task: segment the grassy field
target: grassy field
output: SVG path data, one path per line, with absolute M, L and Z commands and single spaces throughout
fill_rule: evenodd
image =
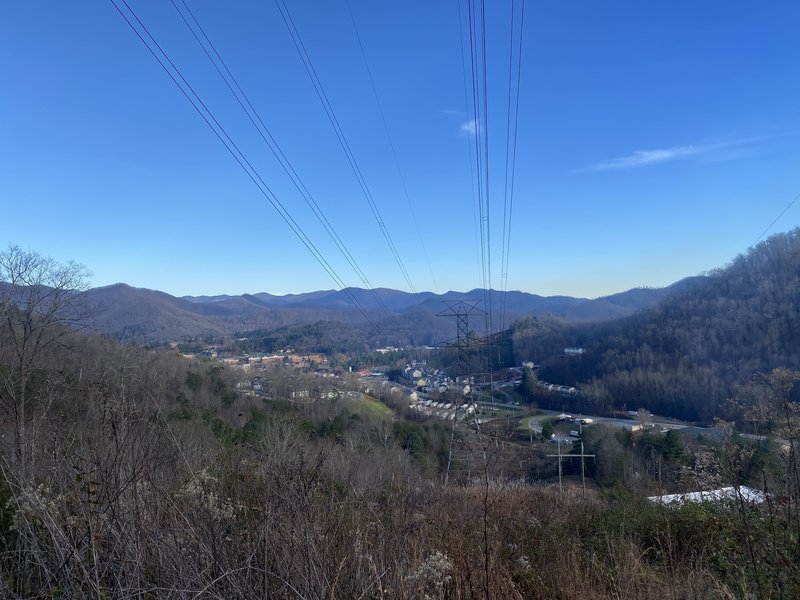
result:
M 356 406 L 357 410 L 371 416 L 384 417 L 391 417 L 393 414 L 392 410 L 378 400 L 366 394 L 363 394 L 360 400 L 357 401 Z

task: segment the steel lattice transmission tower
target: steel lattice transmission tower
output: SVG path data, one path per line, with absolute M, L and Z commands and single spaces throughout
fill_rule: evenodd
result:
M 446 309 L 436 316 L 456 318 L 457 337 L 446 345 L 456 348 L 458 357 L 458 376 L 464 378 L 468 383 L 473 375 L 470 353 L 472 347 L 477 344 L 470 335 L 470 316 L 480 315 L 485 317 L 486 313 L 479 307 L 481 300 L 463 300 L 445 301 Z
M 454 456 L 453 445 L 454 445 L 456 424 L 459 420 L 459 409 L 464 403 L 464 397 L 472 399 L 472 391 L 474 387 L 474 374 L 471 355 L 474 348 L 483 342 L 474 339 L 470 332 L 470 316 L 481 316 L 485 318 L 486 312 L 479 307 L 481 300 L 462 299 L 453 301 L 445 301 L 446 309 L 436 316 L 449 317 L 456 319 L 456 338 L 445 344 L 456 349 L 458 358 L 458 377 L 463 385 L 459 390 L 459 398 L 454 411 L 447 467 L 444 484 L 448 484 Z

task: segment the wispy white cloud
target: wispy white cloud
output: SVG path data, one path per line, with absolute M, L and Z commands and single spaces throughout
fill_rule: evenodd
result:
M 704 156 L 710 158 L 716 153 L 722 150 L 749 145 L 767 138 L 761 137 L 735 140 L 715 143 L 694 144 L 682 146 L 676 146 L 664 149 L 642 150 L 637 150 L 629 155 L 602 161 L 581 169 L 576 170 L 580 172 L 628 169 L 643 167 L 694 157 Z
M 645 150 L 637 150 L 627 156 L 619 157 L 597 163 L 589 167 L 588 170 L 598 170 L 625 169 L 651 165 L 663 162 L 671 161 L 695 155 L 710 149 L 701 146 L 691 145 L 689 146 L 679 146 L 665 149 Z
M 473 135 L 478 131 L 480 127 L 479 122 L 475 119 L 471 119 L 464 122 L 460 125 L 460 130 L 464 133 L 468 134 Z

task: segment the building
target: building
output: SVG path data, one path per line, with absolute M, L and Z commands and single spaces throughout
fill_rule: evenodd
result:
M 656 504 L 671 505 L 678 505 L 690 503 L 700 503 L 707 502 L 716 503 L 738 501 L 740 494 L 744 501 L 750 504 L 762 504 L 765 500 L 765 494 L 758 490 L 744 486 L 740 486 L 737 491 L 736 487 L 731 486 L 712 490 L 701 491 L 648 497 L 649 501 Z
M 565 347 L 564 350 L 564 355 L 569 356 L 579 356 L 585 354 L 585 349 L 576 347 Z

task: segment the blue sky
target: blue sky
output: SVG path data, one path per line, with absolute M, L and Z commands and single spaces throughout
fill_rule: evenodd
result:
M 796 2 L 528 2 L 522 66 L 515 193 L 507 288 L 539 293 L 594 297 L 638 286 L 660 286 L 722 265 L 747 248 L 800 191 L 800 46 L 795 39 L 800 7 Z M 0 10 L 0 243 L 15 243 L 58 259 L 82 261 L 94 273 L 93 286 L 122 282 L 180 295 L 255 292 L 290 293 L 333 288 L 334 282 L 284 224 L 107 0 L 75 3 L 51 1 L 4 3 Z M 482 285 L 468 130 L 474 125 L 465 100 L 458 2 L 349 0 L 409 195 L 405 196 L 345 1 L 290 1 L 291 13 L 378 208 L 417 290 L 467 290 Z M 350 168 L 273 2 L 186 0 L 311 193 L 373 286 L 409 290 Z M 346 284 L 363 287 L 249 123 L 169 2 L 129 0 L 132 7 Z M 489 193 L 493 287 L 500 285 L 510 1 L 487 2 Z M 770 233 L 792 229 L 800 222 L 800 201 L 776 223 Z

